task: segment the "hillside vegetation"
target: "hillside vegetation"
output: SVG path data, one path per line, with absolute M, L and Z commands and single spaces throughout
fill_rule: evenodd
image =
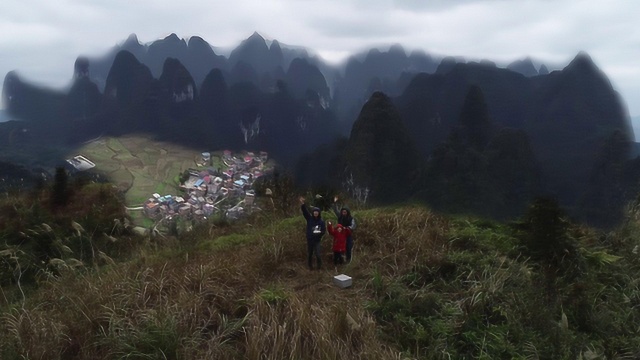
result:
M 640 341 L 638 334 L 640 291 L 638 280 L 638 220 L 633 210 L 625 227 L 605 235 L 568 222 L 554 201 L 542 198 L 533 203 L 522 221 L 508 225 L 471 218 L 441 216 L 419 205 L 354 210 L 359 224 L 353 262 L 336 270 L 330 263 L 330 239 L 324 239 L 325 269 L 310 272 L 305 265 L 304 220 L 300 214 L 280 215 L 266 211 L 243 223 L 229 224 L 219 218 L 177 238 L 141 239 L 128 235 L 124 226 L 119 234 L 90 229 L 71 198 L 69 205 L 76 217 L 65 230 L 64 217 L 46 218 L 50 225 L 30 223 L 13 233 L 4 225 L 2 320 L 0 324 L 0 358 L 5 359 L 344 359 L 422 359 L 477 358 L 494 359 L 637 358 Z M 39 267 L 45 260 L 28 262 L 26 255 L 48 238 L 67 252 Z M 353 277 L 353 287 L 345 290 L 332 286 L 332 276 L 343 272 Z M 31 242 L 10 240 L 16 233 L 31 237 Z M 2 206 L 20 207 L 8 195 Z M 99 242 L 105 236 L 112 241 Z

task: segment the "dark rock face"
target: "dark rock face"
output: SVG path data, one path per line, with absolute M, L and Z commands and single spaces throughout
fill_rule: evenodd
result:
M 102 96 L 96 84 L 90 81 L 88 77 L 82 77 L 75 80 L 67 95 L 67 116 L 70 121 L 87 123 L 93 121 L 99 110 L 102 100 Z
M 304 98 L 309 90 L 317 94 L 321 97 L 327 100 L 330 98 L 330 92 L 324 77 L 317 67 L 310 64 L 307 60 L 301 59 L 295 59 L 291 64 L 285 78 L 291 92 L 296 98 Z
M 167 58 L 163 67 L 162 75 L 160 76 L 159 83 L 161 94 L 161 103 L 165 106 L 171 122 L 179 124 L 186 130 L 191 130 L 191 125 L 195 125 L 199 122 L 196 114 L 198 97 L 196 84 L 189 72 L 178 59 L 171 58 Z
M 115 119 L 115 123 L 105 124 L 109 130 L 117 133 L 125 131 L 134 131 L 152 129 L 157 119 L 157 112 L 159 108 L 159 87 L 156 79 L 154 79 L 149 69 L 138 61 L 132 54 L 126 51 L 121 51 L 116 57 L 107 79 L 104 95 L 104 102 L 105 112 Z
M 154 79 L 149 69 L 138 61 L 133 54 L 126 51 L 121 51 L 115 58 L 107 79 L 105 90 L 105 96 L 111 99 L 115 99 L 121 106 L 126 107 L 146 96 L 149 87 Z
M 400 115 L 389 97 L 380 92 L 375 92 L 363 107 L 359 116 L 353 126 L 345 154 L 348 168 L 356 186 L 370 190 L 372 199 L 382 202 L 392 202 L 404 199 L 415 190 L 416 183 L 421 165 L 421 160 L 402 122 Z
M 165 62 L 162 73 L 159 80 L 166 101 L 173 105 L 187 103 L 194 103 L 197 99 L 197 90 L 195 82 L 188 70 L 181 64 L 179 60 L 172 58 L 168 58 Z
M 66 112 L 65 116 L 68 120 L 77 124 L 79 123 L 83 126 L 87 125 L 95 120 L 95 118 L 98 113 L 102 100 L 102 95 L 99 90 L 97 85 L 90 80 L 90 60 L 85 57 L 78 57 L 74 65 L 74 74 L 73 83 L 67 95 L 66 104 Z

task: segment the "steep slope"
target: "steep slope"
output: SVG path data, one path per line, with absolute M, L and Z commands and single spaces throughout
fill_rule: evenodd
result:
M 354 188 L 367 189 L 371 192 L 371 198 L 376 201 L 385 202 L 401 201 L 414 191 L 421 166 L 421 159 L 401 120 L 400 115 L 389 97 L 380 92 L 375 92 L 363 107 L 361 112 L 353 126 L 346 151 L 347 176 L 352 178 Z
M 328 103 L 330 98 L 330 92 L 324 77 L 317 67 L 309 63 L 307 60 L 298 58 L 293 60 L 286 74 L 285 79 L 291 92 L 295 97 L 303 99 L 308 96 L 307 92 L 309 91 L 324 99 L 325 103 Z
M 136 59 L 134 55 L 126 51 L 121 51 L 117 55 L 107 78 L 104 95 L 104 115 L 111 118 L 112 123 L 106 124 L 107 128 L 114 133 L 152 129 L 157 121 L 157 112 L 160 107 L 158 103 L 160 93 L 157 80 L 153 78 L 150 70 Z
M 79 57 L 74 66 L 74 79 L 71 87 L 67 95 L 66 113 L 70 121 L 85 123 L 93 122 L 99 110 L 102 100 L 102 95 L 99 90 L 97 85 L 90 80 L 90 69 L 89 60 L 83 57 Z

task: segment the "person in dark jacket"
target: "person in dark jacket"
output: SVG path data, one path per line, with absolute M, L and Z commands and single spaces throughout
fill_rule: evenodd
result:
M 349 263 L 352 257 L 352 252 L 354 244 L 353 237 L 353 232 L 356 228 L 356 223 L 348 207 L 344 206 L 338 210 L 337 200 L 338 201 L 337 195 L 334 199 L 333 207 L 332 208 L 337 218 L 339 224 L 348 229 L 349 229 L 349 235 L 347 236 L 346 249 L 346 262 Z
M 307 222 L 306 233 L 308 256 L 308 265 L 310 270 L 313 269 L 312 262 L 313 255 L 315 254 L 318 269 L 320 269 L 322 264 L 321 255 L 321 240 L 326 231 L 325 223 L 321 216 L 321 212 L 319 208 L 313 207 L 310 213 L 305 204 L 305 199 L 300 196 L 301 210 L 303 215 Z

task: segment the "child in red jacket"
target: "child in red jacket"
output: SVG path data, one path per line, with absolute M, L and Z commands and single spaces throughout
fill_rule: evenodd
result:
M 328 226 L 327 230 L 333 237 L 333 259 L 334 265 L 342 264 L 344 262 L 343 255 L 346 251 L 346 244 L 348 236 L 352 233 L 350 229 L 339 224 L 334 228 L 331 222 L 328 222 Z

